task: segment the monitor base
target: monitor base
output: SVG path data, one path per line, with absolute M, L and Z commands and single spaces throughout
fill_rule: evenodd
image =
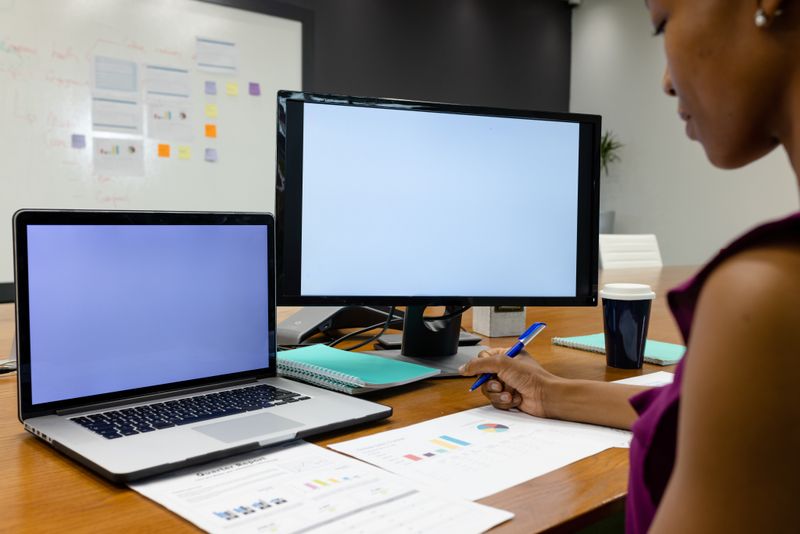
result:
M 401 349 L 402 334 L 385 334 L 376 340 L 376 345 L 382 350 Z M 463 330 L 459 332 L 458 346 L 470 346 L 479 344 L 483 339 L 483 338 L 470 332 L 464 331 Z M 393 327 L 398 329 L 401 327 Z
M 432 378 L 461 377 L 458 371 L 459 367 L 472 359 L 477 357 L 482 350 L 487 350 L 488 347 L 480 345 L 473 345 L 459 348 L 457 353 L 449 356 L 423 357 L 411 357 L 402 355 L 399 350 L 384 350 L 366 351 L 366 353 L 382 357 L 421 365 L 429 367 L 436 368 L 441 370 L 441 374 Z

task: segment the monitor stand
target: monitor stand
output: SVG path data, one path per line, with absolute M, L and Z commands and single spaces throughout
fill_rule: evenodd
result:
M 299 345 L 315 335 L 333 330 L 365 327 L 386 321 L 391 306 L 359 306 L 351 305 L 336 307 L 331 306 L 317 307 L 304 307 L 277 325 L 277 344 L 284 346 L 292 346 Z M 385 334 L 378 339 L 377 343 L 381 348 L 392 349 L 401 347 L 401 336 L 396 334 Z M 470 333 L 462 331 L 459 334 L 459 345 L 474 345 L 480 342 L 481 338 Z M 395 309 L 395 317 L 404 318 L 404 312 Z M 399 325 L 393 325 L 392 329 L 400 329 Z
M 404 315 L 402 346 L 400 350 L 389 350 L 369 351 L 369 353 L 383 357 L 414 363 L 440 369 L 440 377 L 451 377 L 460 376 L 458 370 L 461 365 L 474 358 L 486 347 L 480 345 L 468 346 L 459 346 L 461 315 L 445 320 L 424 320 L 423 313 L 427 306 L 408 306 Z M 454 310 L 447 306 L 445 314 L 450 313 Z

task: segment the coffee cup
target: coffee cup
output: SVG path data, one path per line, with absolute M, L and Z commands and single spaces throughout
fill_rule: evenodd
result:
M 607 366 L 626 369 L 639 369 L 643 366 L 644 351 L 648 328 L 651 305 L 655 295 L 649 285 L 643 284 L 621 283 L 611 283 L 605 284 L 599 294 L 602 299 L 604 324 L 605 343 Z

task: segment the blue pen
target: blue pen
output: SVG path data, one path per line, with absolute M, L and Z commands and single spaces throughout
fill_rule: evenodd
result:
M 542 331 L 546 327 L 546 323 L 540 322 L 536 322 L 529 327 L 524 333 L 519 336 L 518 340 L 513 346 L 509 348 L 505 354 L 508 358 L 513 358 L 519 354 L 528 343 Z M 471 392 L 478 388 L 491 378 L 493 375 L 489 373 L 484 373 L 476 380 L 469 390 Z

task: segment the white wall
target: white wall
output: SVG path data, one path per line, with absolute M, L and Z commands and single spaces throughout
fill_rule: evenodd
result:
M 601 181 L 601 210 L 616 210 L 615 233 L 653 233 L 657 235 L 665 264 L 700 264 L 737 235 L 761 221 L 778 217 L 798 209 L 797 181 L 782 149 L 743 169 L 728 171 L 716 169 L 707 161 L 701 146 L 685 137 L 683 122 L 677 116 L 677 99 L 666 97 L 660 88 L 665 63 L 662 37 L 654 38 L 647 10 L 641 0 L 584 0 L 581 6 L 573 11 L 572 44 L 571 111 L 602 114 L 604 130 L 611 129 L 625 145 L 621 152 L 621 159 Z

